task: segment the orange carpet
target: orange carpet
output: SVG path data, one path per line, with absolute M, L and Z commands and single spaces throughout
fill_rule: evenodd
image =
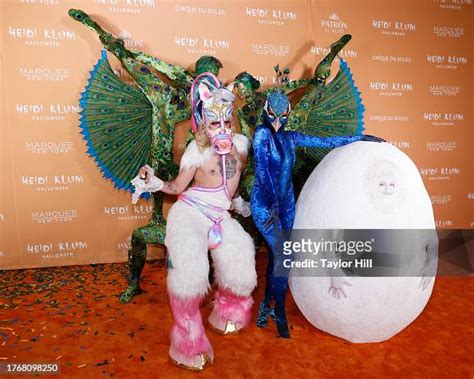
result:
M 220 336 L 208 329 L 208 335 L 215 351 L 215 363 L 203 372 L 193 372 L 177 368 L 168 362 L 168 335 L 171 324 L 171 315 L 168 307 L 165 285 L 165 270 L 161 260 L 146 264 L 142 287 L 147 292 L 128 305 L 120 305 L 117 294 L 124 288 L 127 271 L 125 264 L 81 266 L 0 272 L 0 362 L 51 362 L 61 364 L 61 376 L 83 378 L 112 377 L 148 378 L 165 377 L 217 377 L 221 378 L 242 377 L 410 377 L 474 378 L 473 300 L 474 278 L 438 278 L 431 300 L 419 318 L 406 329 L 387 342 L 372 344 L 352 344 L 317 330 L 306 321 L 289 295 L 288 314 L 292 336 L 288 341 L 277 337 L 274 324 L 263 330 L 254 326 L 256 306 L 251 326 L 240 335 Z M 255 293 L 255 300 L 261 300 L 264 280 L 264 254 L 260 253 L 258 258 L 259 286 Z M 202 307 L 203 317 L 207 318 L 211 308 L 209 295 Z

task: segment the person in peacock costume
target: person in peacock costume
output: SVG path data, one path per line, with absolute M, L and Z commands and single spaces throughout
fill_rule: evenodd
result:
M 280 337 L 290 338 L 285 308 L 285 297 L 288 285 L 288 272 L 283 263 L 288 257 L 283 254 L 282 243 L 286 232 L 291 231 L 295 216 L 295 199 L 293 187 L 293 169 L 296 159 L 295 150 L 300 147 L 331 149 L 358 141 L 370 141 L 379 142 L 384 140 L 377 137 L 366 135 L 354 135 L 326 137 L 320 137 L 303 133 L 298 131 L 286 131 L 285 127 L 291 115 L 291 106 L 287 96 L 277 90 L 269 94 L 264 111 L 264 121 L 256 129 L 253 142 L 255 166 L 255 180 L 251 195 L 251 209 L 253 218 L 257 227 L 269 245 L 269 260 L 267 268 L 267 280 L 264 298 L 260 306 L 257 322 L 257 326 L 263 327 L 267 326 L 269 314 L 274 318 Z M 275 308 L 271 309 L 271 302 L 275 301 Z
M 295 215 L 295 198 L 293 186 L 294 167 L 297 161 L 296 150 L 302 148 L 299 154 L 304 163 L 300 175 L 307 174 L 322 157 L 331 149 L 361 140 L 379 142 L 384 139 L 363 134 L 363 108 L 360 96 L 346 63 L 341 58 L 339 71 L 334 79 L 327 85 L 331 63 L 341 49 L 351 38 L 348 34 L 331 46 L 331 51 L 316 68 L 313 80 L 288 81 L 289 70 L 280 71 L 279 66 L 274 67 L 281 84 L 262 93 L 256 92 L 258 85 L 248 73 L 239 74 L 235 81 L 240 81 L 240 87 L 243 96 L 250 100 L 241 110 L 241 117 L 246 117 L 247 125 L 260 122 L 253 136 L 254 181 L 251 192 L 251 211 L 255 224 L 269 246 L 269 256 L 267 268 L 267 278 L 264 298 L 260 306 L 257 321 L 257 327 L 266 327 L 269 315 L 275 320 L 279 334 L 283 338 L 290 338 L 285 308 L 285 300 L 288 284 L 288 271 L 283 265 L 284 257 L 281 242 L 292 228 Z M 287 94 L 304 87 L 306 91 L 292 112 Z M 307 179 L 302 177 L 302 184 Z M 253 129 L 249 126 L 245 130 Z
M 346 63 L 340 58 L 340 69 L 335 79 L 331 81 L 331 85 L 326 87 L 326 83 L 330 76 L 332 63 L 338 54 L 353 37 L 347 33 L 331 45 L 330 51 L 318 64 L 311 79 L 289 79 L 290 70 L 287 66 L 281 71 L 279 65 L 274 67 L 279 83 L 277 87 L 273 86 L 259 92 L 260 82 L 248 72 L 241 72 L 235 78 L 236 87 L 239 95 L 246 103 L 236 111 L 242 132 L 252 141 L 254 131 L 263 121 L 265 104 L 268 97 L 275 89 L 293 99 L 303 92 L 304 96 L 297 104 L 292 116 L 291 122 L 285 129 L 305 132 L 312 135 L 320 136 L 355 135 L 363 132 L 363 116 L 364 108 L 361 102 L 360 94 L 354 84 L 351 73 Z M 331 150 L 326 148 L 308 148 L 304 147 L 296 151 L 297 158 L 293 172 L 297 194 L 302 187 L 307 178 L 318 162 Z M 249 199 L 255 177 L 253 155 L 250 153 L 247 168 L 242 180 L 243 185 L 242 192 Z M 314 98 L 322 99 L 322 90 L 326 93 L 324 101 L 318 101 Z M 340 105 L 344 105 L 345 113 L 338 113 Z M 330 90 L 332 95 L 328 96 Z
M 222 65 L 218 59 L 208 56 L 201 57 L 196 63 L 194 72 L 190 72 L 179 66 L 169 64 L 159 59 L 138 51 L 131 51 L 125 48 L 123 41 L 114 37 L 102 29 L 91 17 L 81 10 L 69 9 L 69 16 L 96 32 L 105 49 L 115 55 L 133 79 L 136 85 L 132 86 L 125 83 L 115 74 L 110 65 L 105 50 L 91 72 L 87 87 L 83 93 L 80 102 L 82 108 L 80 121 L 83 135 L 88 145 L 88 154 L 95 159 L 104 177 L 113 181 L 117 189 L 133 192 L 131 181 L 141 167 L 145 165 L 152 167 L 155 173 L 166 180 L 171 179 L 178 173 L 178 167 L 173 160 L 172 152 L 174 137 L 174 128 L 176 124 L 191 117 L 189 94 L 193 80 L 202 72 L 210 72 L 217 75 Z M 133 231 L 131 239 L 131 247 L 128 253 L 128 262 L 130 273 L 128 288 L 120 295 L 120 301 L 125 304 L 141 292 L 139 281 L 146 259 L 148 243 L 164 243 L 166 224 L 162 211 L 163 199 L 162 191 L 153 193 L 153 211 L 151 220 L 148 224 Z M 166 76 L 172 84 L 167 84 L 155 71 Z

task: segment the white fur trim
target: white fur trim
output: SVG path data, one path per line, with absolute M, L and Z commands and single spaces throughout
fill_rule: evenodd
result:
M 168 269 L 167 281 L 168 291 L 181 298 L 204 297 L 210 288 L 208 279 L 209 269 L 208 254 L 208 233 L 213 223 L 198 210 L 178 200 L 171 208 L 168 214 L 165 242 L 170 260 L 173 268 Z M 216 276 L 216 280 L 221 289 L 228 289 L 238 296 L 249 296 L 256 286 L 257 280 L 255 265 L 255 250 L 252 238 L 228 212 L 222 212 L 223 219 L 221 223 L 222 229 L 222 244 L 216 249 L 212 251 L 213 260 Z
M 187 147 L 181 159 L 180 166 L 180 170 L 185 169 L 199 168 L 203 166 L 206 161 L 212 157 L 215 153 L 214 148 L 210 146 L 205 149 L 202 152 L 198 147 L 194 139 Z
M 223 229 L 222 236 L 222 244 L 216 249 L 211 252 L 215 270 L 215 277 L 218 284 L 221 289 L 227 289 L 239 296 L 249 296 L 255 288 L 257 284 L 257 277 L 255 265 L 255 249 L 253 241 L 251 237 L 235 219 L 228 217 L 223 220 L 221 224 Z
M 245 135 L 236 133 L 233 136 L 232 142 L 239 154 L 243 154 L 247 155 L 248 153 L 249 145 L 249 141 L 247 137 Z
M 206 161 L 212 157 L 215 153 L 214 147 L 210 146 L 205 149 L 202 152 L 198 147 L 194 139 L 187 147 L 181 159 L 180 166 L 180 171 L 186 169 L 199 168 L 203 166 Z M 247 137 L 241 134 L 235 133 L 232 138 L 232 142 L 239 154 L 243 154 L 247 155 L 249 147 L 249 141 Z
M 207 238 L 208 232 L 212 225 L 212 222 L 198 210 L 178 200 L 170 209 L 167 221 L 165 243 L 172 267 L 168 269 L 167 276 L 167 286 L 169 291 L 175 295 L 181 298 L 203 297 L 208 291 L 210 287 L 208 277 L 209 273 L 208 248 L 208 242 Z

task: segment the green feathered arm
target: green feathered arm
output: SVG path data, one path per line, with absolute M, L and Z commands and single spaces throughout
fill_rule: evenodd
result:
M 346 62 L 340 58 L 339 70 L 336 76 L 330 83 L 326 84 L 331 72 L 331 64 L 340 51 L 351 39 L 351 35 L 345 35 L 332 44 L 329 54 L 322 59 L 315 69 L 314 76 L 307 88 L 305 93 L 290 114 L 288 125 L 288 129 L 297 130 L 313 136 L 328 137 L 346 135 L 360 135 L 364 129 L 363 113 L 364 109 L 360 93 L 355 85 L 351 72 Z M 328 149 L 305 148 L 299 153 L 315 163 L 319 162 L 329 151 Z
M 298 130 L 311 135 L 326 137 L 348 135 L 358 135 L 362 134 L 364 127 L 363 115 L 365 109 L 362 103 L 360 93 L 354 83 L 351 72 L 345 61 L 341 59 L 339 72 L 333 80 L 326 86 L 321 86 L 317 84 L 312 85 L 290 114 L 289 125 L 293 130 Z M 329 150 L 325 149 L 306 148 L 305 151 L 312 160 L 318 162 L 326 155 Z

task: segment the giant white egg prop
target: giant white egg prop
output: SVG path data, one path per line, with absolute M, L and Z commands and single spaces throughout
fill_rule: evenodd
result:
M 435 223 L 431 201 L 417 168 L 409 157 L 391 144 L 361 141 L 332 150 L 314 170 L 306 182 L 297 202 L 294 229 L 430 229 L 433 234 L 425 238 L 436 239 Z M 434 277 L 430 277 L 422 286 L 421 277 L 352 277 L 341 287 L 346 296 L 335 297 L 330 290 L 332 280 L 327 276 L 299 276 L 298 269 L 292 268 L 290 272 L 290 288 L 295 302 L 308 321 L 318 329 L 352 342 L 373 342 L 382 341 L 390 338 L 405 328 L 419 316 L 430 298 L 434 283 Z M 346 278 L 339 279 L 339 284 Z

